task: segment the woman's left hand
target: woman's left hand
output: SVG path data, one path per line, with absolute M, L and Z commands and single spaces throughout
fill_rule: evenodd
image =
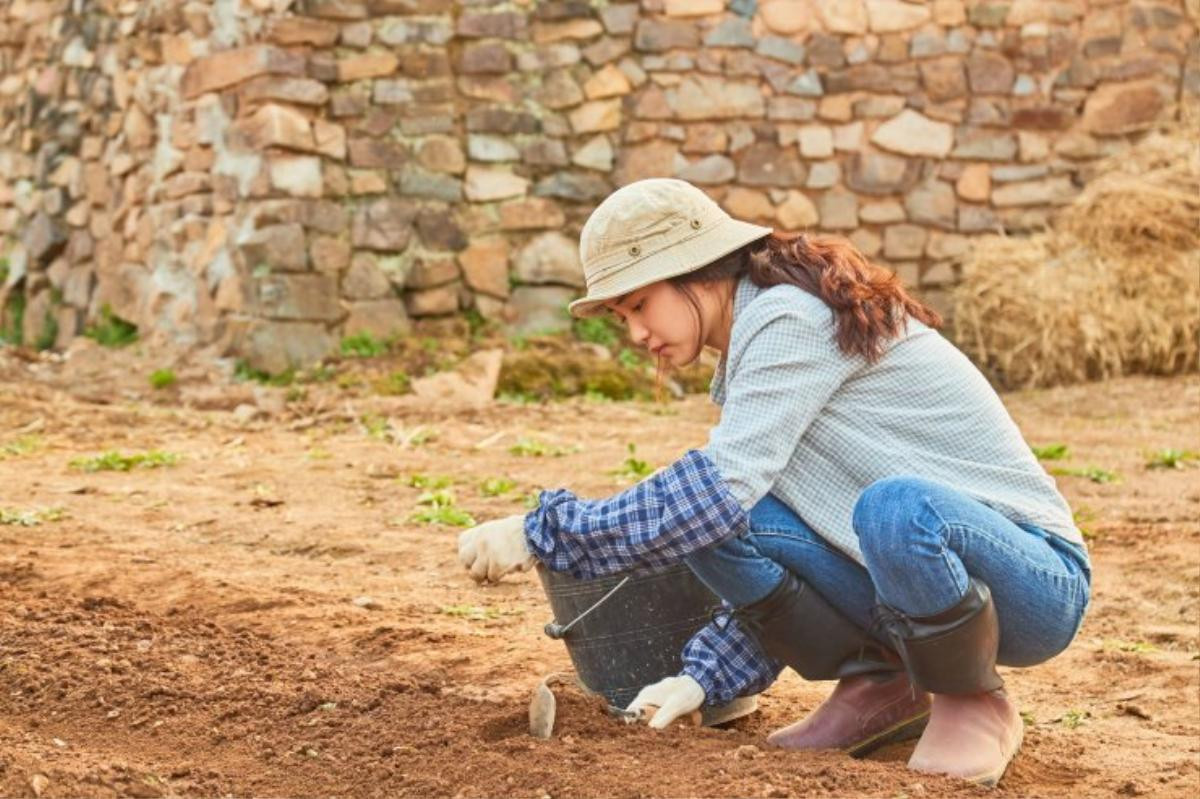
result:
M 460 534 L 458 542 L 458 560 L 476 582 L 497 582 L 505 575 L 515 571 L 526 571 L 536 562 L 536 558 L 527 547 L 524 530 L 524 515 L 515 515 L 483 523 Z

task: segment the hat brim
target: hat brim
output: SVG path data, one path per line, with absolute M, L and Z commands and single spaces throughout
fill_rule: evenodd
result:
M 599 315 L 605 302 L 659 281 L 694 271 L 743 246 L 771 234 L 773 229 L 726 217 L 720 224 L 691 238 L 655 253 L 619 272 L 601 285 L 590 287 L 586 296 L 570 303 L 567 308 L 572 316 L 582 318 Z

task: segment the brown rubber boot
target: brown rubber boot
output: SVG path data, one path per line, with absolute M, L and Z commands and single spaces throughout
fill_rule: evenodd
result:
M 962 599 L 949 609 L 931 616 L 913 617 L 882 606 L 878 616 L 894 642 L 914 683 L 934 695 L 929 721 L 909 761 L 910 768 L 924 772 L 946 774 L 990 786 L 997 783 L 1021 744 L 1024 723 L 1003 689 L 1003 682 L 995 670 L 999 641 L 999 625 L 988 586 L 973 576 Z
M 1016 707 L 1002 689 L 970 695 L 935 694 L 928 724 L 908 762 L 909 767 L 916 771 L 946 774 L 988 786 L 995 786 L 1018 750 L 1023 739 L 1023 722 Z
M 768 735 L 767 742 L 783 748 L 801 750 L 841 750 L 854 757 L 861 757 L 886 744 L 910 739 L 921 735 L 930 714 L 930 696 L 922 690 L 914 690 L 906 674 L 902 672 L 850 676 L 840 680 L 831 695 L 805 718 Z

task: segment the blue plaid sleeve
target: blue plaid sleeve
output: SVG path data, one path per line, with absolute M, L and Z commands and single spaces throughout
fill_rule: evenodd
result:
M 678 562 L 691 552 L 744 532 L 749 527 L 748 515 L 729 490 L 716 467 L 704 452 L 693 449 L 669 466 L 624 491 L 606 499 L 584 501 L 565 489 L 540 492 L 540 506 L 525 516 L 524 531 L 531 551 L 551 570 L 568 572 L 579 580 L 630 570 L 656 570 Z
M 727 613 L 718 616 L 694 635 L 684 647 L 682 653 L 683 667 L 681 673 L 693 677 L 705 691 L 705 706 L 725 704 L 739 696 L 748 695 L 762 691 L 776 680 L 783 667 L 763 652 L 755 639 L 740 628 L 736 620 Z

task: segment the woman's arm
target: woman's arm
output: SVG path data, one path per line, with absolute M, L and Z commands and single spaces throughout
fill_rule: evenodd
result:
M 749 517 L 727 488 L 708 456 L 699 450 L 690 450 L 679 460 L 619 494 L 601 500 L 582 500 L 566 489 L 540 492 L 540 506 L 525 516 L 524 531 L 529 549 L 553 571 L 566 571 L 581 580 L 634 569 L 657 569 L 676 563 L 689 553 L 746 531 Z
M 795 450 L 800 437 L 831 396 L 860 364 L 838 353 L 828 326 L 814 323 L 786 296 L 777 296 L 760 305 L 745 308 L 748 319 L 740 320 L 726 379 L 727 393 L 720 418 L 704 450 L 691 450 L 673 464 L 622 493 L 606 499 L 584 500 L 567 490 L 541 491 L 539 508 L 525 516 L 525 532 L 529 549 L 552 570 L 565 571 L 584 579 L 632 569 L 653 569 L 672 565 L 691 552 L 743 532 L 748 526 L 748 511 L 769 491 Z

